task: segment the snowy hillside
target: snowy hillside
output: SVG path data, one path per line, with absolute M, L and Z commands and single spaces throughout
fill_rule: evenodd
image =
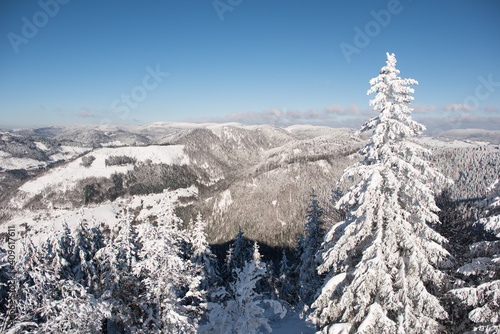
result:
M 29 198 L 35 195 L 48 191 L 65 192 L 74 187 L 79 180 L 91 177 L 101 177 L 108 178 L 115 173 L 124 173 L 133 168 L 132 164 L 124 166 L 106 166 L 106 159 L 112 156 L 125 156 L 130 157 L 139 162 L 143 162 L 149 160 L 154 163 L 158 163 L 184 165 L 189 164 L 189 158 L 184 154 L 183 147 L 179 145 L 175 146 L 156 146 L 141 147 L 100 148 L 96 149 L 89 153 L 62 166 L 57 167 L 38 177 L 23 184 L 19 189 L 20 193 L 19 197 L 13 197 L 10 203 L 20 208 L 25 204 L 20 198 Z M 82 159 L 90 155 L 96 158 L 89 167 L 82 166 Z

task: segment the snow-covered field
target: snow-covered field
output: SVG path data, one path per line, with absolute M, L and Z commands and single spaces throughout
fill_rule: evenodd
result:
M 187 205 L 179 203 L 179 198 L 192 198 L 198 196 L 198 189 L 194 186 L 189 188 L 179 189 L 172 191 L 165 190 L 163 193 L 138 196 L 134 196 L 124 199 L 118 199 L 113 202 L 108 202 L 98 205 L 80 209 L 70 210 L 59 209 L 31 211 L 32 210 L 24 210 L 4 224 L 0 225 L 0 233 L 6 233 L 9 227 L 14 226 L 16 233 L 22 233 L 28 230 L 32 232 L 37 237 L 33 240 L 44 240 L 52 230 L 59 229 L 65 224 L 72 228 L 77 226 L 81 220 L 85 220 L 89 222 L 94 221 L 99 224 L 102 223 L 112 229 L 116 226 L 119 221 L 119 212 L 125 208 L 140 210 L 139 214 L 135 218 L 140 221 L 145 221 L 150 215 L 156 215 L 160 208 L 160 201 L 166 197 L 174 206 Z
M 69 160 L 79 155 L 87 152 L 91 150 L 90 148 L 80 147 L 65 146 L 61 146 L 58 153 L 50 155 L 50 159 L 48 162 L 35 160 L 35 159 L 25 157 L 23 158 L 15 157 L 8 153 L 0 150 L 0 169 L 10 170 L 17 169 L 30 169 L 34 168 L 43 167 L 49 163 L 61 160 Z M 37 147 L 43 150 L 47 149 L 45 145 L 39 142 L 35 143 Z
M 184 165 L 189 164 L 189 158 L 184 152 L 183 145 L 161 146 L 155 146 L 139 147 L 99 148 L 84 156 L 94 156 L 95 159 L 90 167 L 85 167 L 81 165 L 83 156 L 65 165 L 57 167 L 44 174 L 39 177 L 27 182 L 19 188 L 21 192 L 31 196 L 41 193 L 45 189 L 49 188 L 63 192 L 72 189 L 79 180 L 91 177 L 109 177 L 114 173 L 125 173 L 133 168 L 132 164 L 121 166 L 106 166 L 105 160 L 111 156 L 125 156 L 133 158 L 140 162 L 144 162 L 150 160 L 154 163 L 158 163 Z M 17 206 L 20 199 L 13 199 L 12 204 Z

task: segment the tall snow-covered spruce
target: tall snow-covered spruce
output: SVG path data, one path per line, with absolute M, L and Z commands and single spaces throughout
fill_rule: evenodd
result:
M 301 301 L 308 306 L 313 302 L 317 290 L 321 287 L 322 281 L 316 270 L 317 264 L 315 256 L 321 245 L 324 235 L 323 221 L 322 218 L 325 210 L 321 207 L 313 188 L 310 198 L 310 202 L 306 216 L 306 222 L 304 232 L 304 239 L 300 248 L 301 250 L 299 261 L 297 269 L 299 286 L 299 296 Z
M 409 139 L 425 130 L 424 126 L 411 119 L 409 103 L 414 99 L 409 95 L 415 91 L 408 86 L 419 84 L 416 80 L 399 78 L 394 54 L 387 53 L 387 65 L 382 68 L 378 76 L 370 80 L 371 87 L 366 94 L 377 93 L 370 104 L 378 115 L 363 125 L 361 132 L 372 131 L 371 141 L 359 152 L 365 157 L 361 162 L 345 170 L 339 182 L 343 182 L 352 176 L 359 175 L 360 179 L 337 203 L 337 208 L 347 212 L 345 220 L 333 226 L 325 237 L 320 254 L 322 263 L 318 268 L 320 274 L 327 274 L 322 290 L 312 306 L 315 310 L 311 316 L 321 333 L 355 332 L 360 333 L 415 333 L 438 332 L 440 328 L 439 320 L 447 318 L 447 314 L 436 296 L 439 292 L 445 277 L 438 267 L 449 254 L 442 246 L 447 240 L 428 226 L 439 223 L 433 192 L 429 185 L 436 182 L 444 182 L 445 178 L 436 170 L 429 165 L 425 158 L 431 153 Z

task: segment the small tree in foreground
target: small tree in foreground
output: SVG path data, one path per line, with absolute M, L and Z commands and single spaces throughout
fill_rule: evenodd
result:
M 437 267 L 449 254 L 441 245 L 447 241 L 427 225 L 439 223 L 433 191 L 427 184 L 444 181 L 444 177 L 427 163 L 424 156 L 431 153 L 408 139 L 421 133 L 426 128 L 411 119 L 410 114 L 412 110 L 409 106 L 413 89 L 408 86 L 418 82 L 412 79 L 403 79 L 399 77 L 394 54 L 387 53 L 387 65 L 382 68 L 379 75 L 371 80 L 368 94 L 377 93 L 370 104 L 379 115 L 365 123 L 361 131 L 373 131 L 371 141 L 361 150 L 364 160 L 345 171 L 340 181 L 358 174 L 362 179 L 338 201 L 337 208 L 347 212 L 346 219 L 331 228 L 324 240 L 319 272 L 328 274 L 319 296 L 313 304 L 314 312 L 311 317 L 322 333 L 338 333 L 342 331 L 362 333 L 413 333 L 438 332 L 440 328 L 439 320 L 448 317 L 436 296 L 445 276 Z
M 236 281 L 230 284 L 229 289 L 230 297 L 225 304 L 215 303 L 209 303 L 209 307 L 210 311 L 208 324 L 200 328 L 200 333 L 224 333 L 253 334 L 260 333 L 260 327 L 270 332 L 272 331 L 264 314 L 265 310 L 261 304 L 268 303 L 283 318 L 286 313 L 286 311 L 277 300 L 263 300 L 262 297 L 256 290 L 257 283 L 262 279 L 264 273 L 264 269 L 258 267 L 254 261 L 247 261 L 242 269 L 235 269 L 236 275 Z M 226 293 L 223 287 L 221 293 Z
M 316 260 L 316 255 L 322 243 L 325 232 L 323 227 L 324 223 L 322 219 L 324 211 L 319 202 L 313 188 L 311 195 L 310 203 L 305 217 L 306 221 L 304 232 L 304 238 L 301 247 L 302 251 L 298 254 L 299 258 L 299 262 L 297 267 L 299 288 L 299 296 L 301 301 L 309 307 L 314 300 L 315 294 L 322 283 L 322 279 L 318 274 L 316 270 L 318 264 Z

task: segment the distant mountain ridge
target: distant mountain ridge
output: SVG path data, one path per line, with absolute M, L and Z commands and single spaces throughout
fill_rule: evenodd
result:
M 485 142 L 489 142 L 493 144 L 500 144 L 500 130 L 496 131 L 489 130 L 475 129 L 467 129 L 463 130 L 449 130 L 438 134 L 437 137 L 443 138 L 447 138 L 457 140 L 467 140 Z

